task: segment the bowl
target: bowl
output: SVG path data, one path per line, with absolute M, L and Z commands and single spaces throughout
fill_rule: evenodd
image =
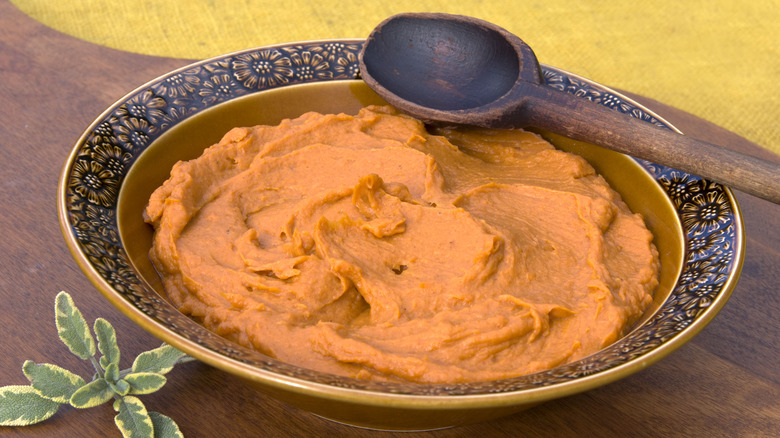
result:
M 58 192 L 58 216 L 67 245 L 86 276 L 109 301 L 148 332 L 205 363 L 239 377 L 258 390 L 311 413 L 348 425 L 385 430 L 428 430 L 483 421 L 514 413 L 545 401 L 589 390 L 640 371 L 686 343 L 716 315 L 726 302 L 739 277 L 744 251 L 744 231 L 739 207 L 730 189 L 671 168 L 544 132 L 538 132 L 561 149 L 582 155 L 606 178 L 634 211 L 642 214 L 654 236 L 661 260 L 661 276 L 653 304 L 625 337 L 587 358 L 542 372 L 496 381 L 443 385 L 425 385 L 366 381 L 322 373 L 287 364 L 222 338 L 182 314 L 166 300 L 161 282 L 148 257 L 153 232 L 141 215 L 151 192 L 167 178 L 175 161 L 195 158 L 233 127 L 276 123 L 308 111 L 356 113 L 362 106 L 385 103 L 360 80 L 357 57 L 363 40 L 340 39 L 283 44 L 250 49 L 198 62 L 156 78 L 124 96 L 98 116 L 77 141 L 62 170 Z M 675 131 L 673 126 L 634 101 L 606 87 L 559 69 L 542 65 L 547 85 Z

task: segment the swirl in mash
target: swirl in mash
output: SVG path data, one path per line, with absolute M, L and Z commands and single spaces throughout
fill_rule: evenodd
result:
M 657 253 L 641 217 L 633 213 L 583 158 L 557 150 L 537 135 L 519 130 L 454 130 L 431 136 L 421 123 L 388 107 L 367 107 L 356 116 L 309 113 L 279 125 L 233 129 L 195 160 L 177 163 L 167 181 L 152 194 L 144 218 L 156 229 L 151 256 L 173 304 L 214 332 L 283 361 L 321 371 L 369 379 L 448 383 L 498 379 L 536 372 L 587 356 L 615 341 L 650 305 L 659 270 Z

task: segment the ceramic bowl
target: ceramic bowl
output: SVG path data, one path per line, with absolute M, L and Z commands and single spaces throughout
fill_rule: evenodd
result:
M 634 211 L 643 214 L 655 238 L 662 264 L 661 280 L 651 307 L 628 335 L 590 357 L 546 371 L 499 381 L 444 385 L 425 385 L 370 382 L 320 373 L 283 363 L 215 335 L 182 314 L 166 300 L 162 284 L 148 258 L 153 232 L 141 217 L 150 193 L 166 179 L 175 161 L 194 158 L 232 127 L 275 123 L 308 111 L 356 113 L 362 106 L 384 102 L 359 79 L 358 58 L 362 40 L 328 40 L 254 48 L 199 62 L 161 76 L 129 93 L 97 117 L 78 140 L 62 170 L 58 196 L 59 217 L 65 239 L 78 264 L 98 290 L 120 310 L 153 335 L 209 365 L 238 376 L 257 389 L 297 407 L 335 421 L 363 427 L 393 430 L 433 429 L 487 420 L 516 412 L 542 402 L 595 388 L 639 371 L 677 349 L 702 329 L 725 304 L 738 278 L 743 257 L 744 233 L 739 208 L 731 192 L 722 186 L 676 170 L 549 134 L 541 133 L 560 148 L 583 155 L 610 182 Z M 675 128 L 637 103 L 608 88 L 553 67 L 542 66 L 547 85 L 670 129 Z

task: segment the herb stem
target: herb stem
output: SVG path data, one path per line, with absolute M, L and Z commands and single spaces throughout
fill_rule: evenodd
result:
M 91 358 L 90 356 L 90 361 L 95 369 L 97 373 L 100 378 L 105 378 L 105 376 L 103 370 L 98 361 L 93 355 Z

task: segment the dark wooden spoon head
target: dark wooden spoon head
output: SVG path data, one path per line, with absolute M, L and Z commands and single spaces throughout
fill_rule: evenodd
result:
M 510 91 L 518 81 L 542 84 L 541 70 L 533 51 L 519 38 L 494 24 L 470 17 L 446 14 L 418 13 L 406 13 L 392 16 L 378 25 L 369 36 L 361 52 L 359 61 L 362 76 L 365 82 L 393 106 L 425 121 L 463 122 L 452 119 L 453 114 L 464 113 L 493 104 Z
M 359 58 L 361 74 L 365 82 L 390 104 L 412 116 L 432 124 L 458 124 L 497 128 L 514 128 L 535 127 L 666 165 L 725 184 L 780 204 L 780 165 L 738 153 L 719 146 L 703 142 L 663 129 L 590 101 L 545 86 L 537 59 L 528 45 L 511 33 L 495 25 L 475 18 L 455 15 L 409 13 L 392 16 L 376 27 L 365 43 Z

